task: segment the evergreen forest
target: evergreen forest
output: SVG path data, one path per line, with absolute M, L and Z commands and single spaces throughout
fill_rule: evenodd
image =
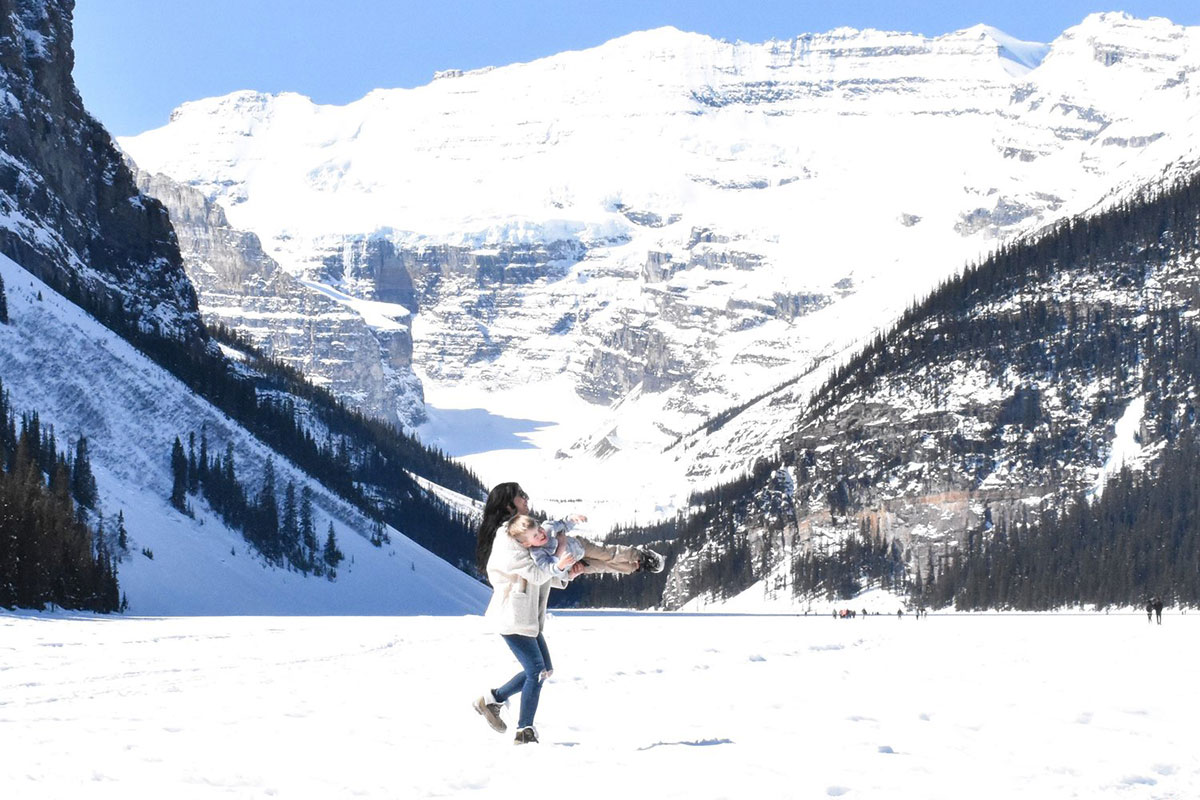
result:
M 120 548 L 126 539 L 122 519 L 119 523 L 111 546 L 101 526 L 93 530 L 88 523 L 97 502 L 95 481 L 91 471 L 86 438 L 80 437 L 73 452 L 59 452 L 54 429 L 43 427 L 36 412 L 22 413 L 19 422 L 7 391 L 0 383 L 0 607 L 42 609 L 49 607 L 104 612 L 120 611 L 122 604 L 116 570 L 117 557 L 110 548 Z
M 951 278 L 832 374 L 813 396 L 775 458 L 762 460 L 741 479 L 692 495 L 687 512 L 658 525 L 619 530 L 613 539 L 650 544 L 668 556 L 672 580 L 598 581 L 563 598 L 568 603 L 607 606 L 673 606 L 697 594 L 730 598 L 772 573 L 795 596 L 846 598 L 869 586 L 887 586 L 933 607 L 1046 609 L 1081 604 L 1140 606 L 1152 594 L 1190 605 L 1200 602 L 1200 564 L 1197 560 L 1196 398 L 1200 396 L 1200 270 L 1200 174 L 1162 189 L 1144 192 L 1092 217 L 1064 220 L 1038 235 L 1004 245 L 984 261 Z M 1024 513 L 1006 510 L 967 529 L 948 530 L 940 543 L 906 546 L 879 534 L 869 521 L 916 464 L 917 492 L 961 492 L 986 504 L 994 496 L 1042 498 Z M 1135 396 L 1146 403 L 1139 438 L 1161 452 L 1140 471 L 1120 473 L 1097 500 L 1088 495 L 1089 483 L 1112 440 L 1114 423 Z M 1005 392 L 1003 402 L 949 405 L 957 379 L 971 369 Z M 804 519 L 817 518 L 838 536 L 803 547 L 787 546 L 784 533 Z M 985 482 L 1002 460 L 1018 467 L 1000 493 Z M 904 416 L 887 407 L 887 397 L 916 398 Z M 714 417 L 713 429 L 728 422 L 743 406 Z M 773 568 L 782 559 L 790 565 L 783 575 Z
M 343 558 L 331 521 L 324 543 L 319 540 L 315 524 L 311 491 L 306 484 L 298 492 L 294 481 L 288 482 L 281 498 L 279 494 L 273 460 L 268 459 L 264 467 L 258 492 L 252 492 L 240 478 L 235 462 L 232 444 L 227 444 L 224 454 L 210 455 L 206 431 L 202 429 L 198 449 L 195 434 L 189 433 L 186 454 L 180 438 L 175 438 L 171 452 L 172 486 L 170 504 L 183 514 L 195 516 L 189 497 L 202 496 L 216 514 L 229 526 L 242 532 L 245 539 L 272 564 L 289 567 L 306 574 L 336 578 L 336 568 Z M 379 547 L 390 541 L 382 525 L 376 522 L 371 532 L 371 543 Z

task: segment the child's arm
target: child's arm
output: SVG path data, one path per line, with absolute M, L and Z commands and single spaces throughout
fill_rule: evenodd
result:
M 588 518 L 584 515 L 578 514 L 573 514 L 561 519 L 547 520 L 540 524 L 543 530 L 550 534 L 556 534 L 565 533 L 573 530 L 576 524 L 586 522 Z

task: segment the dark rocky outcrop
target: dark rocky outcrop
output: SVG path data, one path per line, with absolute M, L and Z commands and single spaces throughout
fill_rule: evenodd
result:
M 0 177 L 0 251 L 42 279 L 76 299 L 83 298 L 99 316 L 149 335 L 159 335 L 197 345 L 204 340 L 195 293 L 187 278 L 167 213 L 159 203 L 140 194 L 106 130 L 85 111 L 73 81 L 72 0 L 0 0 Z

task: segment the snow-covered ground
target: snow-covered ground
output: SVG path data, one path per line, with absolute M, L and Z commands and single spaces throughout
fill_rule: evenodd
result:
M 509 677 L 517 666 L 507 650 L 475 617 L 81 619 L 0 613 L 0 796 L 8 798 L 364 798 L 564 796 L 582 798 L 625 796 L 664 798 L 828 797 L 945 800 L 989 798 L 1195 798 L 1200 790 L 1200 756 L 1192 740 L 1200 690 L 1192 672 L 1200 651 L 1200 614 L 1168 614 L 1160 627 L 1135 614 L 882 616 L 845 620 L 808 616 L 557 613 L 546 627 L 557 670 L 544 690 L 537 721 L 543 744 L 518 748 L 490 730 L 469 704 L 480 691 Z

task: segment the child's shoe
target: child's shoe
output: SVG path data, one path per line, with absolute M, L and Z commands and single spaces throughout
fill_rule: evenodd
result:
M 640 571 L 655 573 L 661 572 L 664 568 L 664 560 L 662 556 L 653 550 L 641 548 Z

